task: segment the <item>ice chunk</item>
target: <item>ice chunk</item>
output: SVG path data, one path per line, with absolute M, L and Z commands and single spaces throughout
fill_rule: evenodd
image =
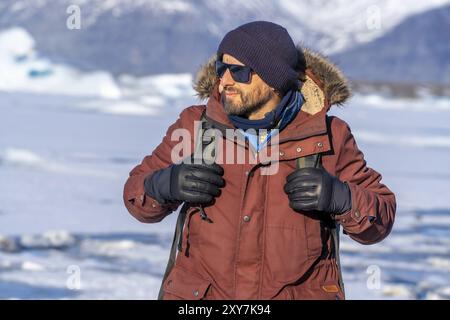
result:
M 401 299 L 410 299 L 414 298 L 414 294 L 412 290 L 408 287 L 404 285 L 400 284 L 387 284 L 382 286 L 382 291 L 383 295 L 388 296 L 389 296 Z
M 34 271 L 41 271 L 46 269 L 41 265 L 37 263 L 29 261 L 23 261 L 21 267 L 23 270 Z
M 100 97 L 110 99 L 117 99 L 121 97 L 122 93 L 114 78 L 109 72 L 103 71 L 84 73 L 65 65 L 53 63 L 47 59 L 38 56 L 34 49 L 35 42 L 31 36 L 26 30 L 19 28 L 13 28 L 0 32 L 0 90 L 8 91 L 33 92 L 52 94 L 84 96 Z
M 12 57 L 21 57 L 23 58 L 31 54 L 35 45 L 35 42 L 31 35 L 25 30 L 19 27 L 15 27 L 0 33 L 0 53 L 8 54 Z
M 20 247 L 16 240 L 16 239 L 10 237 L 2 236 L 0 234 L 0 251 L 7 252 L 18 252 L 20 249 Z
M 76 238 L 71 234 L 67 231 L 61 230 L 63 231 L 49 231 L 42 234 L 34 235 L 24 235 L 20 237 L 20 242 L 21 246 L 27 249 L 44 249 L 53 248 L 60 249 L 70 247 L 76 243 Z

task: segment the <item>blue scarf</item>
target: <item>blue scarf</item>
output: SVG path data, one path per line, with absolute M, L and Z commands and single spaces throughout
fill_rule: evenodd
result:
M 298 113 L 303 105 L 304 99 L 301 93 L 297 90 L 291 90 L 285 94 L 277 107 L 272 111 L 266 114 L 263 119 L 253 120 L 233 115 L 229 115 L 229 119 L 234 125 L 236 127 L 240 129 L 249 142 L 258 153 L 270 140 L 271 136 L 272 136 L 285 128 Z M 248 129 L 252 129 L 256 130 L 261 129 L 279 129 L 277 130 L 270 130 L 268 134 L 260 141 L 261 138 L 254 134 L 245 132 Z
M 286 93 L 276 108 L 270 112 L 266 113 L 264 118 L 255 120 L 251 120 L 240 116 L 234 115 L 230 115 L 228 116 L 230 120 L 234 125 L 237 128 L 245 130 L 250 129 L 256 129 L 254 130 L 263 129 L 271 129 L 275 127 L 281 117 L 283 112 L 287 107 L 291 105 L 293 100 L 295 96 L 296 91 L 292 90 Z

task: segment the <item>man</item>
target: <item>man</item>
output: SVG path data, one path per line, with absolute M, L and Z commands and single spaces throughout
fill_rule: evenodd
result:
M 195 87 L 202 98 L 208 98 L 207 104 L 192 106 L 184 110 L 177 121 L 170 126 L 161 144 L 131 172 L 124 189 L 125 206 L 141 222 L 156 223 L 175 210 L 184 202 L 183 213 L 186 217 L 175 263 L 169 270 L 162 287 L 163 299 L 344 299 L 338 260 L 336 225 L 342 226 L 346 235 L 363 244 L 372 244 L 380 241 L 388 235 L 393 225 L 396 207 L 395 196 L 381 181 L 381 175 L 366 165 L 363 154 L 358 148 L 348 125 L 339 118 L 327 116 L 330 105 L 343 103 L 350 95 L 345 79 L 338 69 L 321 56 L 295 46 L 286 29 L 274 23 L 259 21 L 243 25 L 225 35 L 218 48 L 217 55 L 199 71 Z M 249 152 L 251 156 L 245 162 L 195 163 L 174 161 L 172 151 L 179 141 L 171 141 L 172 133 L 182 128 L 190 133 L 192 148 L 184 157 L 188 158 L 194 152 L 196 127 L 194 123 L 202 118 L 219 131 L 234 129 L 242 133 L 239 139 L 233 139 L 233 146 Z M 260 154 L 265 149 L 278 150 L 276 161 L 267 162 Z M 227 152 L 223 143 L 216 145 L 216 157 Z M 269 175 L 262 170 L 277 165 L 276 169 Z M 259 136 L 266 129 L 274 133 Z M 304 166 L 311 158 L 314 165 Z M 222 141 L 229 139 L 224 135 L 218 139 Z

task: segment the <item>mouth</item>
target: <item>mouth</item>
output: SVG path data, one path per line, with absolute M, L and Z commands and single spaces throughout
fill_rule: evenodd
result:
M 233 90 L 224 90 L 224 92 L 227 97 L 234 96 L 238 95 L 238 92 Z

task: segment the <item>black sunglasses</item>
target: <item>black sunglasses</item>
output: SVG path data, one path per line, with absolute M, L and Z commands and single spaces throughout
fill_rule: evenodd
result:
M 217 60 L 215 64 L 216 71 L 216 75 L 220 78 L 222 78 L 225 73 L 227 69 L 229 69 L 232 77 L 236 82 L 245 83 L 251 82 L 250 81 L 252 71 L 253 72 L 251 68 L 247 66 L 238 65 L 230 64 L 225 63 L 219 60 Z

